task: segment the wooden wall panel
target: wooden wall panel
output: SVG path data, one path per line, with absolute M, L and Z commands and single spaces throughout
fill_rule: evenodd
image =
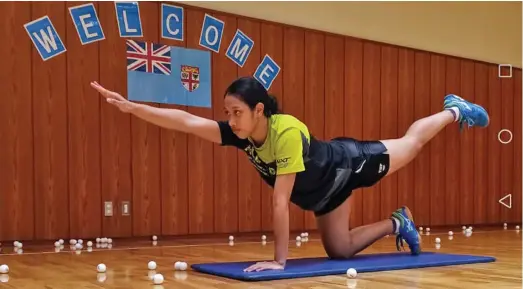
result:
M 2 13 L 0 33 L 7 44 L 0 48 L 8 57 L 0 76 L 0 88 L 8 95 L 0 108 L 0 171 L 0 217 L 11 221 L 0 223 L 0 240 L 14 240 L 142 236 L 155 234 L 176 235 L 235 232 L 272 231 L 272 189 L 263 182 L 242 151 L 218 146 L 194 136 L 157 127 L 106 104 L 88 84 L 93 80 L 126 96 L 125 39 L 119 36 L 113 3 L 94 3 L 105 34 L 104 40 L 86 45 L 81 44 L 67 8 L 82 3 L 0 3 Z M 486 129 L 464 127 L 461 132 L 457 123 L 451 124 L 438 134 L 411 163 L 375 186 L 353 192 L 350 228 L 372 223 L 389 216 L 392 210 L 405 204 L 412 209 L 418 226 L 497 224 L 519 222 L 521 216 L 521 69 L 514 69 L 512 78 L 499 78 L 497 65 L 398 47 L 185 6 L 185 41 L 166 40 L 160 37 L 160 2 L 144 2 L 139 5 L 144 34 L 140 40 L 205 50 L 198 44 L 204 14 L 209 13 L 225 21 L 225 33 L 219 53 L 212 52 L 212 109 L 147 103 L 152 106 L 181 109 L 206 118 L 222 119 L 223 92 L 237 76 L 251 76 L 265 55 L 270 55 L 282 69 L 269 91 L 278 98 L 284 113 L 290 113 L 305 122 L 313 135 L 320 139 L 344 136 L 364 140 L 375 140 L 402 137 L 414 121 L 443 110 L 443 96 L 453 93 L 484 106 L 489 111 L 491 123 Z M 44 62 L 26 36 L 22 24 L 48 14 L 67 48 L 67 52 Z M 239 67 L 224 55 L 237 27 L 255 41 L 254 48 L 244 67 Z M 303 212 L 292 204 L 291 228 L 294 232 L 317 228 L 312 212 Z M 497 134 L 502 128 L 513 131 L 513 141 L 508 144 L 500 144 Z M 513 193 L 513 209 L 507 209 L 497 202 L 508 193 Z M 113 217 L 103 217 L 103 201 L 113 201 Z M 131 216 L 121 216 L 121 201 L 131 201 Z
M 415 56 L 413 51 L 400 47 L 398 55 L 398 137 L 404 136 L 411 125 L 415 120 L 415 92 L 414 88 L 415 70 Z M 414 186 L 415 162 L 412 161 L 397 172 L 398 174 L 398 206 L 406 206 L 413 209 L 415 208 L 415 195 Z
M 102 205 L 101 192 L 100 110 L 100 98 L 97 92 L 90 87 L 90 82 L 99 79 L 99 43 L 92 43 L 88 45 L 81 45 L 75 26 L 69 18 L 66 22 L 66 34 L 63 39 L 67 48 L 67 64 L 68 130 L 69 156 L 68 160 L 69 174 L 70 237 L 78 238 L 97 237 L 102 233 L 102 227 L 103 209 Z M 70 7 L 85 4 L 78 2 L 68 2 L 65 6 Z M 94 4 L 97 10 L 98 4 Z
M 429 197 L 431 210 L 430 211 L 430 225 L 441 225 L 445 224 L 445 218 L 440 216 L 445 216 L 446 199 L 445 193 L 446 189 L 445 172 L 448 161 L 446 157 L 445 130 L 443 129 L 426 145 L 430 152 L 429 162 L 430 166 L 430 182 Z M 430 113 L 435 114 L 443 111 L 443 102 L 445 94 L 445 86 L 446 64 L 445 57 L 438 55 L 431 55 L 430 74 Z
M 380 95 L 381 91 L 380 83 L 381 77 L 381 46 L 375 43 L 369 42 L 364 42 L 363 47 L 363 101 L 362 105 L 363 111 L 362 115 L 363 121 L 363 132 L 362 139 L 369 140 L 380 140 L 380 125 L 381 103 Z M 362 205 L 363 213 L 363 224 L 369 224 L 380 220 L 380 183 L 371 187 L 362 189 L 361 193 L 363 197 Z
M 3 100 L 0 106 L 0 167 L 0 217 L 4 220 L 0 226 L 0 239 L 11 240 L 15 239 L 22 240 L 33 239 L 35 227 L 34 218 L 34 189 L 33 126 L 33 118 L 32 114 L 33 98 L 31 87 L 32 80 L 31 67 L 32 55 L 31 40 L 27 37 L 20 37 L 27 35 L 23 28 L 24 24 L 31 21 L 33 17 L 30 3 L 2 2 L 0 6 L 3 17 L 0 17 L 0 33 L 3 43 L 0 47 L 0 51 L 4 56 L 3 67 L 0 73 L 0 85 L 3 95 Z M 42 61 L 40 58 L 34 61 Z
M 40 56 L 37 50 L 32 48 L 32 79 L 33 97 L 34 155 L 34 198 L 35 204 L 34 209 L 35 239 L 58 239 L 69 235 L 69 206 L 67 153 L 68 149 L 67 130 L 67 100 L 66 71 L 66 57 L 57 57 L 46 62 L 39 60 Z M 65 35 L 66 25 L 65 3 L 37 2 L 31 4 L 31 16 L 47 15 L 53 19 L 54 25 L 60 35 Z
M 474 224 L 485 224 L 487 220 L 487 204 L 489 192 L 488 187 L 488 163 L 489 155 L 491 154 L 488 150 L 488 129 L 479 129 L 474 131 L 474 185 L 473 189 L 474 199 Z M 483 107 L 488 108 L 488 65 L 480 63 L 475 63 L 474 76 L 475 93 L 474 91 L 475 102 Z
M 305 54 L 304 46 L 305 44 L 305 35 L 303 29 L 295 28 L 284 28 L 283 41 L 283 68 L 282 75 L 284 84 L 283 87 L 283 99 L 282 104 L 283 112 L 291 115 L 304 122 L 304 86 Z M 304 226 L 304 212 L 297 206 L 291 203 L 290 206 L 290 214 L 289 219 L 291 231 L 301 230 Z
M 188 177 L 187 134 L 173 130 L 161 129 L 160 134 L 160 138 L 161 190 L 161 233 L 167 235 L 184 235 L 189 233 L 189 206 Z M 187 37 L 187 17 L 184 17 L 183 33 L 184 37 L 183 41 L 161 38 L 161 31 L 159 31 L 160 37 L 159 39 L 160 43 L 173 46 L 186 47 Z M 172 104 L 161 104 L 160 107 L 165 108 L 172 108 L 187 111 L 187 106 L 176 105 Z M 161 21 L 162 8 L 160 3 L 159 16 L 159 21 Z M 178 68 L 174 68 L 172 73 L 179 74 Z M 163 2 L 171 5 L 173 3 Z
M 501 197 L 501 186 L 500 182 L 501 174 L 501 162 L 499 157 L 501 152 L 500 143 L 497 136 L 499 131 L 502 129 L 501 88 L 500 78 L 498 76 L 498 67 L 493 65 L 488 65 L 488 105 L 486 108 L 489 113 L 490 119 L 490 123 L 487 129 L 488 133 L 488 152 L 489 152 L 487 169 L 488 173 L 487 223 L 492 224 L 501 222 L 501 205 L 497 202 Z
M 213 153 L 213 144 L 205 140 L 199 138 L 193 135 L 188 135 L 188 181 L 189 203 L 189 234 L 213 233 L 214 229 L 214 176 Z M 187 47 L 199 49 L 199 39 L 204 16 L 204 12 L 193 10 L 186 11 L 187 23 Z M 188 107 L 188 112 L 209 119 L 213 118 L 213 109 L 196 107 Z M 220 53 L 224 53 L 226 49 L 223 45 L 220 49 Z
M 460 167 L 460 138 L 459 127 L 455 124 L 449 124 L 442 133 L 445 133 L 446 155 L 445 159 L 446 161 L 446 193 L 445 198 L 447 205 L 445 209 L 445 223 L 451 225 L 459 225 L 459 205 L 460 183 L 459 184 L 461 170 Z M 461 95 L 460 86 L 460 74 L 460 60 L 452 57 L 446 57 L 446 86 L 445 95 L 450 94 Z
M 219 233 L 234 232 L 238 231 L 238 183 L 239 179 L 238 174 L 238 153 L 236 147 L 222 147 L 218 144 L 214 144 L 214 227 L 214 232 Z M 212 15 L 226 23 L 222 38 L 222 42 L 221 53 L 213 53 L 212 60 L 212 107 L 214 117 L 222 119 L 224 115 L 224 93 L 231 82 L 238 78 L 237 65 L 228 58 L 225 53 L 237 30 L 236 17 L 214 14 Z
M 514 115 L 513 140 L 512 140 L 514 151 L 513 157 L 514 161 L 513 178 L 513 200 L 512 204 L 513 206 L 509 213 L 509 222 L 519 223 L 522 219 L 522 175 L 523 177 L 522 168 L 522 140 L 521 136 L 522 130 L 522 77 L 521 70 L 513 70 L 514 88 L 514 102 L 513 106 L 514 110 Z
M 131 118 L 130 114 L 123 113 L 117 108 L 105 102 L 103 98 L 100 98 L 101 128 L 101 166 L 101 190 L 102 202 L 108 201 L 113 202 L 113 217 L 102 217 L 102 236 L 117 237 L 132 236 L 132 224 L 133 212 L 128 216 L 122 216 L 121 201 L 131 202 L 133 187 L 131 169 L 132 156 L 131 151 Z M 126 45 L 124 39 L 119 37 L 118 23 L 114 20 L 115 14 L 114 3 L 108 2 L 100 2 L 97 14 L 100 19 L 106 40 L 100 42 L 100 75 L 98 81 L 101 85 L 118 92 L 123 95 L 127 95 Z
M 427 193 L 430 193 L 430 146 L 425 145 L 422 149 L 418 156 L 413 161 L 415 166 L 414 197 L 415 204 L 413 213 L 416 219 L 416 225 L 425 226 L 430 224 L 430 215 L 431 207 Z M 415 57 L 414 100 L 414 116 L 416 121 L 429 116 L 430 114 L 430 80 L 431 65 L 430 54 L 423 52 L 416 52 Z
M 502 144 L 498 140 L 498 144 L 500 148 L 500 154 L 496 157 L 500 157 L 500 170 L 501 174 L 500 179 L 500 198 L 509 194 L 514 194 L 513 179 L 513 173 L 510 172 L 514 169 L 514 141 L 507 144 Z M 501 97 L 499 100 L 501 107 L 501 129 L 505 129 L 514 132 L 514 77 L 509 78 L 501 78 Z M 509 215 L 509 211 L 513 209 L 498 204 L 501 209 L 501 213 L 499 222 L 507 222 L 510 220 Z M 517 149 L 521 150 L 523 148 L 519 147 Z M 517 134 L 522 133 L 519 130 Z M 502 136 L 508 139 L 508 136 Z M 521 176 L 519 178 L 521 182 Z
M 267 54 L 277 63 L 279 64 L 281 69 L 283 69 L 284 58 L 283 51 L 283 26 L 262 22 L 261 27 L 261 60 Z M 272 189 L 266 183 L 262 181 L 261 190 L 261 198 L 262 230 L 265 231 L 272 231 L 273 218 L 272 207 Z M 276 97 L 279 102 L 280 109 L 282 108 L 283 102 L 283 73 L 281 70 L 278 76 L 274 81 L 268 92 Z
M 307 31 L 305 33 L 305 54 L 304 58 L 306 64 L 304 68 L 304 117 L 303 121 L 307 124 L 310 134 L 320 140 L 324 139 L 325 115 L 325 80 L 326 76 L 325 63 L 325 45 L 326 47 L 325 37 L 322 33 Z M 316 229 L 316 221 L 313 212 L 305 212 L 304 229 Z
M 385 140 L 398 138 L 398 128 L 397 124 L 398 112 L 398 48 L 390 46 L 383 46 L 381 50 L 381 106 L 380 125 L 381 129 L 380 138 Z M 380 183 L 381 189 L 380 204 L 381 202 L 381 219 L 386 219 L 390 217 L 392 212 L 398 208 L 397 199 L 398 201 L 397 182 L 397 174 L 393 174 L 383 179 Z
M 352 38 L 347 38 L 344 42 L 345 46 L 344 73 L 344 101 L 343 105 L 345 109 L 344 112 L 344 135 L 359 139 L 363 139 L 363 42 Z M 363 201 L 362 190 L 354 190 L 350 198 L 351 206 L 352 206 L 349 225 L 350 229 L 363 224 Z M 329 115 L 330 112 L 325 114 Z
M 262 205 L 261 198 L 261 179 L 257 171 L 249 160 L 244 151 L 238 150 L 238 212 L 239 230 L 243 232 L 261 231 Z M 239 77 L 248 76 L 252 76 L 262 58 L 260 41 L 261 43 L 261 27 L 260 23 L 252 20 L 238 18 L 237 24 L 239 29 L 254 41 L 254 45 L 250 54 L 244 66 L 237 69 Z
M 132 160 L 133 194 L 133 200 L 132 204 L 133 212 L 133 232 L 134 236 L 146 236 L 161 233 L 161 215 L 162 215 L 160 202 L 161 198 L 160 149 L 160 128 L 136 117 L 131 117 L 131 126 Z M 159 4 L 156 2 L 144 2 L 139 4 L 142 25 L 143 37 L 136 40 L 157 43 L 159 42 Z M 158 108 L 158 104 L 145 103 Z
M 472 169 L 475 165 L 475 153 L 474 148 L 475 132 L 478 129 L 470 129 L 466 126 L 459 136 L 460 144 L 460 148 L 459 163 L 460 161 L 459 182 L 460 185 L 459 190 L 460 193 L 458 207 L 460 224 L 472 224 L 474 220 L 474 195 L 476 194 L 474 191 L 474 170 Z M 466 60 L 462 60 L 461 63 L 460 91 L 462 97 L 468 101 L 475 102 L 474 66 L 474 62 Z

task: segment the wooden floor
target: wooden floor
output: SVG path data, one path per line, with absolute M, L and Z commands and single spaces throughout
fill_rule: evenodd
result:
M 24 244 L 23 252 L 15 252 L 11 244 L 4 244 L 0 256 L 0 264 L 7 264 L 10 268 L 9 274 L 0 275 L 0 288 L 45 288 L 49 289 L 112 288 L 128 289 L 133 288 L 381 288 L 455 288 L 459 289 L 472 288 L 521 288 L 522 281 L 521 244 L 521 233 L 510 228 L 506 230 L 494 230 L 475 228 L 472 236 L 466 237 L 458 227 L 451 241 L 446 232 L 431 232 L 430 236 L 423 235 L 424 250 L 454 253 L 490 255 L 496 257 L 497 261 L 492 263 L 445 267 L 369 273 L 360 273 L 356 279 L 349 279 L 344 275 L 262 282 L 243 282 L 216 277 L 191 271 L 174 271 L 173 264 L 177 261 L 184 261 L 190 264 L 199 262 L 239 261 L 272 258 L 272 242 L 263 245 L 259 236 L 237 236 L 233 246 L 228 245 L 228 238 L 199 240 L 159 240 L 155 246 L 149 241 L 137 241 L 115 240 L 111 248 L 94 248 L 89 252 L 86 248 L 84 239 L 84 249 L 79 253 L 70 250 L 68 243 L 61 252 L 55 252 L 53 241 L 46 244 Z M 317 256 L 325 256 L 321 244 L 315 235 L 311 234 L 309 241 L 298 247 L 295 242 L 291 243 L 290 258 Z M 394 238 L 387 236 L 362 253 L 370 253 L 395 251 Z M 159 264 L 156 272 L 164 275 L 166 281 L 161 285 L 153 285 L 149 277 L 152 273 L 147 269 L 147 264 L 151 259 Z M 103 262 L 107 265 L 107 273 L 97 273 L 96 265 Z M 435 237 L 441 238 L 441 247 L 436 250 Z

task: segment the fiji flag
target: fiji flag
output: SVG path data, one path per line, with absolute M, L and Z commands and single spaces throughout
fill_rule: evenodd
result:
M 141 42 L 133 40 L 126 40 L 128 94 L 129 100 L 158 103 L 183 105 L 188 106 L 211 107 L 211 56 L 209 51 L 190 49 L 146 42 Z

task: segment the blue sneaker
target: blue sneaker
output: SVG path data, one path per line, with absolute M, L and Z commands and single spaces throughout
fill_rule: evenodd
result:
M 405 206 L 392 213 L 392 217 L 399 220 L 400 225 L 398 234 L 396 240 L 396 244 L 398 251 L 401 251 L 400 247 L 403 248 L 403 241 L 405 241 L 409 246 L 412 255 L 419 255 L 421 251 L 421 238 L 418 232 L 414 223 L 412 215 L 409 209 Z
M 458 96 L 453 94 L 450 94 L 444 97 L 444 108 L 448 109 L 452 107 L 456 107 L 459 110 L 460 116 L 458 121 L 460 125 L 460 128 L 462 128 L 465 121 L 468 125 L 468 127 L 476 126 L 483 127 L 487 127 L 489 124 L 489 116 L 487 112 L 484 108 L 479 105 L 469 102 Z

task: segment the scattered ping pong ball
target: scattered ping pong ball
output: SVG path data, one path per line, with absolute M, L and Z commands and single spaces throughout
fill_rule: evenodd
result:
M 470 234 L 471 232 L 472 234 L 472 229 L 471 228 L 467 228 L 466 231 L 466 233 Z
M 83 240 L 81 239 L 79 239 L 77 243 L 79 244 L 83 244 Z
M 430 228 L 426 228 L 426 231 L 429 232 L 430 232 Z
M 441 241 L 441 239 L 440 238 L 436 238 L 435 241 L 438 245 Z
M 19 242 L 18 241 L 14 241 L 13 244 L 14 247 L 17 247 Z
M 155 241 L 157 241 L 158 238 L 155 234 L 153 237 L 152 235 L 152 240 Z
M 106 265 L 102 263 L 97 266 L 97 271 L 100 273 L 105 273 L 107 268 L 106 269 Z
M 157 266 L 156 262 L 152 261 L 151 260 L 148 264 L 148 269 L 151 270 L 155 270 Z
M 267 239 L 266 235 L 262 235 L 261 239 L 262 237 L 262 240 L 266 240 Z
M 4 265 L 0 265 L 0 272 L 1 274 L 5 274 L 9 272 L 9 268 L 8 265 L 2 264 Z
M 357 275 L 357 271 L 353 268 L 349 268 L 347 271 L 347 276 L 350 278 L 355 278 Z
M 92 247 L 93 244 L 92 241 L 88 241 L 87 244 L 88 247 Z
M 64 240 L 62 239 L 61 238 L 58 242 L 61 244 L 59 245 L 63 245 L 64 244 Z
M 108 244 L 112 244 L 112 239 L 110 238 L 108 238 L 107 241 Z
M 467 229 L 466 226 L 462 226 L 462 230 L 466 230 Z
M 71 245 L 74 245 L 78 242 L 74 239 L 71 239 L 70 242 Z
M 155 274 L 153 277 L 153 283 L 156 285 L 162 284 L 164 280 L 164 278 L 162 274 Z
M 305 232 L 305 237 L 308 237 L 309 235 L 309 233 L 307 232 Z
M 17 243 L 17 248 L 22 248 L 23 246 L 24 245 L 20 242 Z
M 516 230 L 519 230 L 520 228 L 520 226 L 516 226 Z
M 507 227 L 507 223 L 504 223 L 503 226 L 506 227 Z
M 180 262 L 179 269 L 179 270 L 183 271 L 187 270 L 188 265 L 187 264 L 186 262 Z
M 81 245 L 83 244 L 77 243 L 75 246 L 76 249 L 82 249 L 83 246 Z
M 100 238 L 96 238 L 96 243 L 100 243 L 101 241 L 101 239 Z
M 453 232 L 451 231 L 448 232 L 449 236 L 453 236 Z
M 229 241 L 233 241 L 234 240 L 234 236 L 230 235 L 232 236 L 229 236 Z
M 423 227 L 419 227 L 419 231 L 423 231 Z
M 297 236 L 296 239 L 297 242 L 300 242 L 301 241 L 301 237 L 299 236 Z
M 59 247 L 60 245 L 59 241 L 57 241 L 54 243 L 55 247 Z

